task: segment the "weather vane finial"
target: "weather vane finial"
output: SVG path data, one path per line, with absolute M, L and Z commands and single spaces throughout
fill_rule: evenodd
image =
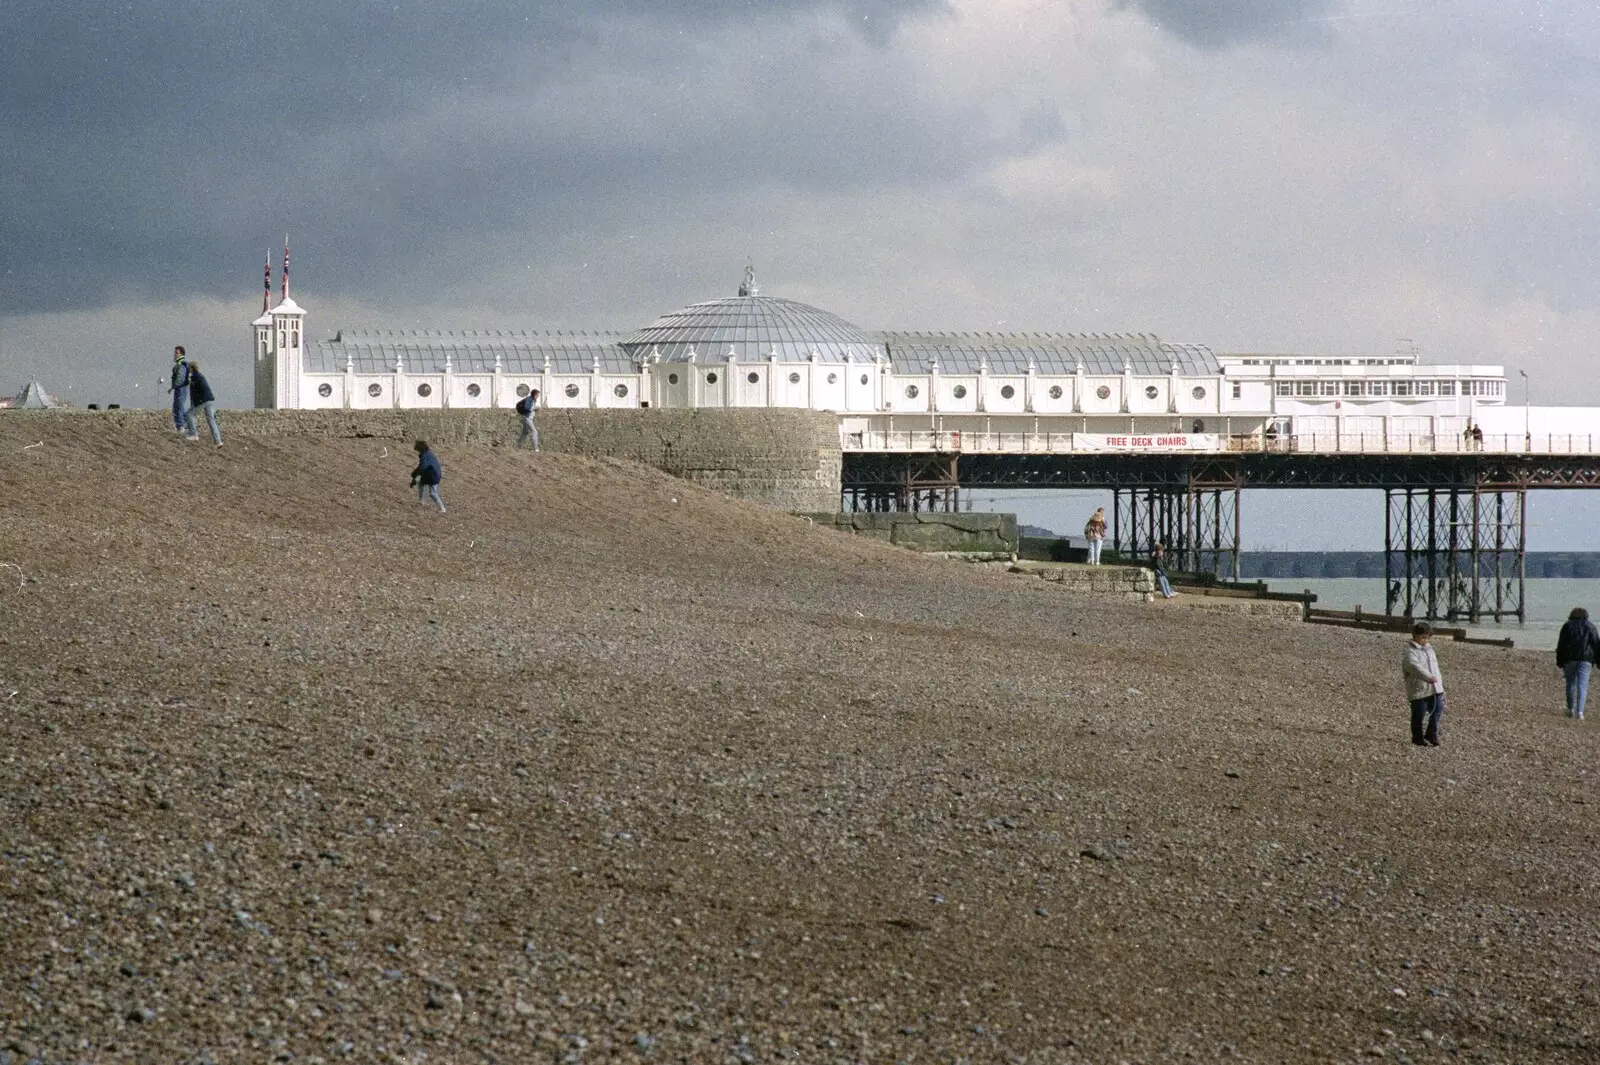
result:
M 759 295 L 759 289 L 756 283 L 753 264 L 747 264 L 744 274 L 744 279 L 737 294 L 742 297 Z

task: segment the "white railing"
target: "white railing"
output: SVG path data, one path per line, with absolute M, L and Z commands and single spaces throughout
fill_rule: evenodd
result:
M 1111 437 L 1101 434 L 911 430 L 841 431 L 841 449 L 847 452 L 903 452 L 985 454 L 1156 453 L 1443 454 L 1501 454 L 1600 455 L 1600 434 L 1486 434 L 1479 440 L 1452 434 L 1311 433 L 1272 437 L 1262 434 L 1227 436 L 1200 434 L 1126 434 Z

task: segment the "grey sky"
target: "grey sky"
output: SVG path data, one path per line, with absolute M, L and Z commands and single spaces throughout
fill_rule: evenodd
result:
M 224 404 L 248 404 L 248 323 L 258 309 L 262 253 L 292 234 L 296 290 L 315 336 L 346 327 L 631 328 L 688 302 L 731 293 L 748 259 L 769 292 L 816 303 L 867 328 L 1137 330 L 1229 350 L 1377 350 L 1411 337 L 1429 359 L 1503 363 L 1534 374 L 1534 402 L 1600 402 L 1592 358 L 1600 327 L 1600 16 L 1589 3 L 1486 0 L 758 0 L 484 0 L 480 3 L 143 0 L 86 5 L 10 0 L 0 7 L 0 390 L 34 376 L 79 402 L 147 403 L 174 342 L 208 360 Z

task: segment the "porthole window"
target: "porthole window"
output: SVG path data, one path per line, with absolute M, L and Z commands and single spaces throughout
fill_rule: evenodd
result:
M 1206 389 L 1202 386 L 1195 386 L 1192 391 L 1192 397 L 1196 400 L 1201 400 L 1205 399 L 1207 394 Z
M 1051 399 L 1060 399 L 1063 395 L 1063 389 L 1058 384 L 1050 387 L 1048 394 Z
M 801 379 L 801 378 L 798 372 L 791 372 L 788 376 L 788 380 L 790 384 L 799 384 Z
M 952 395 L 957 399 L 963 399 L 967 394 L 967 388 L 963 385 L 956 385 L 952 390 Z
M 570 398 L 577 398 L 580 393 L 580 387 L 575 383 L 569 383 L 564 390 L 565 395 Z
M 1147 399 L 1154 400 L 1159 396 L 1159 390 L 1157 386 L 1153 385 L 1150 385 L 1145 388 L 1144 393 Z
M 706 374 L 706 384 L 716 384 L 718 380 L 718 375 L 714 372 L 710 372 Z
M 829 373 L 826 379 L 828 384 L 836 384 L 838 381 L 838 377 L 837 373 Z
M 675 373 L 668 374 L 668 383 L 671 385 L 675 385 L 679 383 L 679 376 Z
M 918 398 L 919 392 L 919 388 L 915 384 L 906 386 L 905 391 L 906 398 L 913 399 Z
M 466 395 L 471 398 L 478 398 L 481 394 L 481 386 L 476 383 L 471 383 L 466 388 Z
M 629 393 L 628 385 L 619 383 L 614 387 L 613 392 L 617 398 L 625 398 Z
M 324 382 L 318 386 L 317 393 L 323 398 L 327 398 L 331 396 L 333 390 L 331 384 Z
M 1014 397 L 1015 393 L 1014 387 L 1010 385 L 1006 385 L 1001 388 L 1000 393 L 1001 397 L 1008 400 Z
M 870 379 L 868 374 L 862 374 L 860 378 L 860 383 L 864 386 L 868 384 Z
M 530 391 L 530 386 L 525 383 L 516 385 L 515 393 L 519 398 L 526 397 Z
M 430 384 L 426 383 L 418 384 L 417 390 L 417 394 L 421 397 L 425 398 L 431 396 L 432 388 Z
M 1108 399 L 1112 393 L 1108 385 L 1102 385 L 1097 388 L 1096 393 L 1097 398 L 1104 400 Z
M 382 393 L 382 385 L 378 383 L 373 383 L 368 386 L 367 392 L 370 397 L 379 397 Z
M 747 376 L 748 383 L 753 384 L 758 384 L 760 381 L 760 377 L 759 373 L 752 371 Z

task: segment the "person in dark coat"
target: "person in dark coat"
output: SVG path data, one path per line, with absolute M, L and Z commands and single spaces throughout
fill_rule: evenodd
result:
M 440 513 L 445 513 L 446 509 L 440 496 L 438 487 L 442 478 L 442 468 L 438 459 L 425 440 L 417 440 L 413 446 L 419 457 L 418 465 L 411 473 L 411 482 L 418 490 L 419 503 L 428 503 L 429 497 L 438 507 Z
M 1558 637 L 1556 652 L 1557 666 L 1564 672 L 1566 692 L 1566 717 L 1583 720 L 1590 675 L 1600 651 L 1600 632 L 1590 620 L 1586 609 L 1579 607 L 1572 610 Z
M 531 441 L 532 451 L 540 451 L 539 434 L 535 419 L 539 403 L 540 391 L 535 389 L 517 403 L 515 409 L 521 420 L 521 430 L 515 446 L 519 449 L 525 441 Z
M 215 396 L 207 380 L 201 372 L 198 362 L 190 360 L 188 366 L 189 408 L 186 414 L 187 440 L 196 441 L 200 440 L 196 424 L 195 412 L 198 408 L 203 411 L 215 446 L 220 448 L 223 443 L 215 412 Z

